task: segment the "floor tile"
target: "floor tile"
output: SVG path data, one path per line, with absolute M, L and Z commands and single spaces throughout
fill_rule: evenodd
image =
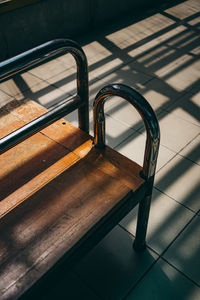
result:
M 102 87 L 107 84 L 109 83 L 109 79 L 113 77 L 117 78 L 113 75 L 109 76 L 108 74 L 113 72 L 118 74 L 118 70 L 114 70 L 119 67 L 122 63 L 120 59 L 116 59 L 111 60 L 102 65 L 100 64 L 96 66 L 93 66 L 89 67 L 89 83 L 90 99 L 93 103 L 94 98 L 99 90 L 98 86 Z M 49 83 L 54 85 L 64 91 L 70 94 L 75 94 L 77 90 L 76 83 L 76 69 L 74 68 L 70 68 L 72 69 L 69 69 L 64 72 L 58 74 L 47 80 Z M 99 78 L 103 77 L 103 78 L 102 82 Z M 117 79 L 117 80 L 118 82 L 120 74 Z M 95 82 L 99 81 L 99 84 Z M 91 96 L 93 96 L 92 98 L 91 100 Z
M 167 88 L 169 87 L 155 79 L 154 79 L 152 80 L 146 84 L 145 89 L 146 90 L 141 91 L 144 97 L 149 103 L 152 107 L 156 114 L 158 115 L 158 113 L 167 107 L 172 102 L 175 97 L 178 97 L 177 93 L 174 97 L 171 95 L 170 94 L 170 89 Z M 161 89 L 161 84 L 163 84 L 163 86 Z M 173 91 L 172 92 L 172 94 L 175 94 Z
M 200 18 L 197 14 L 197 16 L 192 19 L 193 20 L 188 21 L 188 24 L 193 25 L 199 25 Z M 197 1 L 198 1 L 199 0 L 197 0 Z
M 97 294 L 103 299 L 116 299 L 114 300 L 122 299 L 128 291 L 154 262 L 157 257 L 158 256 L 148 249 L 141 253 L 135 253 L 132 247 L 133 238 L 125 231 L 119 227 L 115 227 L 81 262 L 75 267 L 75 271 L 88 285 L 93 287 Z
M 99 53 L 97 51 L 96 55 L 90 56 L 88 58 L 88 63 L 89 79 L 90 81 L 95 79 L 102 78 L 103 78 L 108 75 L 122 66 L 126 63 L 120 56 L 113 53 L 109 50 L 105 49 L 104 51 Z
M 107 115 L 106 116 L 106 144 L 109 146 L 113 148 L 115 147 L 135 132 L 133 129 L 126 126 L 114 119 Z
M 114 149 L 118 151 L 132 160 L 136 162 L 140 165 L 143 166 L 144 154 L 146 140 L 146 136 L 142 134 L 136 133 L 132 135 Z M 159 151 L 157 165 L 156 171 L 158 172 L 161 167 L 162 167 L 170 161 L 176 154 L 176 153 L 172 151 L 161 145 Z
M 111 50 L 106 47 L 104 47 L 101 43 L 96 40 L 97 41 L 90 42 L 83 46 L 83 51 L 85 52 L 87 59 L 89 67 L 90 66 L 93 64 L 98 63 L 107 58 L 111 56 L 112 54 Z
M 14 76 L 10 79 L 2 83 L 0 83 L 0 89 L 9 95 L 14 97 L 15 96 L 18 94 L 23 92 L 33 87 L 34 86 L 42 83 L 42 80 L 33 75 L 28 72 L 24 72 L 26 73 L 19 74 Z
M 129 300 L 156 300 L 160 299 L 167 300 L 171 299 L 192 300 L 196 300 L 200 298 L 200 289 L 194 284 L 175 269 L 161 259 L 160 258 L 159 262 L 154 265 L 150 272 L 149 271 L 142 281 L 136 286 L 134 290 L 130 292 L 128 296 L 124 299 Z
M 158 13 L 157 13 L 138 22 L 115 32 L 106 36 L 107 39 L 122 49 L 127 48 L 127 47 L 132 45 L 152 35 L 169 26 L 174 23 L 174 21 Z
M 177 91 L 181 91 L 179 92 L 186 91 L 192 89 L 196 82 L 198 82 L 200 78 L 200 74 L 199 70 L 200 66 L 200 61 L 194 58 L 189 59 L 189 57 L 179 68 L 177 64 L 177 69 L 174 70 L 164 78 L 163 79 L 166 83 Z
M 199 68 L 200 60 L 194 55 L 198 54 L 198 40 L 199 38 L 197 33 L 186 26 L 178 25 L 176 27 L 170 28 L 147 42 L 141 43 L 136 48 L 136 46 L 129 50 L 128 55 L 134 59 L 132 63 L 135 67 L 137 69 L 151 76 L 159 78 L 163 80 L 165 84 L 178 93 L 182 93 L 193 88 L 194 85 L 199 82 L 200 77 Z
M 99 66 L 93 67 L 89 67 L 89 78 L 90 80 L 98 78 L 100 78 L 100 79 L 109 74 L 113 72 L 124 64 L 124 62 L 119 58 L 109 58 L 111 59 L 107 59 L 107 61 L 103 63 L 100 63 Z
M 136 130 L 137 130 L 143 126 L 143 121 L 141 117 L 135 108 L 129 103 L 125 100 L 121 98 L 115 96 L 110 99 L 110 100 L 106 102 L 105 109 L 106 113 L 121 123 Z
M 177 47 L 185 52 L 187 52 L 194 55 L 198 55 L 199 53 L 199 36 L 197 36 L 196 32 L 189 29 L 190 35 L 181 42 Z
M 122 67 L 114 72 L 115 80 L 113 83 L 117 83 L 117 82 L 119 79 L 121 84 L 122 83 L 126 85 L 128 85 L 133 88 L 139 88 L 141 87 L 152 78 L 148 75 L 139 71 L 134 69 L 134 67 L 132 67 L 132 64 L 127 64 L 127 65 Z M 106 78 L 105 80 L 107 80 Z
M 130 63 L 133 59 L 128 53 L 127 49 L 126 48 L 122 49 L 122 48 L 115 44 L 114 44 L 105 37 L 101 37 L 99 40 L 102 44 L 103 45 L 109 49 L 112 54 L 113 57 L 117 57 L 121 59 L 122 60 L 124 64 Z
M 76 68 L 76 62 L 73 56 L 69 53 L 62 55 L 58 57 L 57 58 L 58 61 L 62 63 L 62 64 L 65 68 L 65 70 L 67 70 L 72 68 Z
M 71 68 L 47 80 L 48 83 L 58 88 L 62 91 L 66 93 L 66 94 L 73 95 L 77 94 L 77 89 L 76 70 L 73 68 Z M 97 93 L 101 88 L 107 84 L 106 79 L 102 82 L 99 78 L 89 79 L 89 104 L 92 106 L 94 100 Z
M 153 192 L 151 208 L 150 212 L 148 228 L 147 233 L 147 245 L 160 254 L 167 248 L 174 239 L 181 231 L 184 227 L 191 219 L 194 215 L 191 211 L 185 208 L 167 196 L 155 189 L 154 188 Z M 137 209 L 133 209 L 120 223 L 124 228 L 134 235 L 136 231 L 137 213 Z
M 138 90 L 145 88 L 144 85 L 147 82 L 151 79 L 151 77 L 143 73 L 138 71 L 131 68 L 130 65 L 127 65 L 115 70 L 110 74 L 95 82 L 96 83 L 90 82 L 90 99 L 94 100 L 94 96 L 95 97 L 97 92 L 106 85 L 116 83 L 124 84 Z M 117 97 L 112 97 L 112 100 L 110 100 L 106 102 L 107 107 L 108 106 L 115 106 L 115 100 L 113 100 L 113 99 Z M 124 102 L 124 106 L 126 104 L 126 100 L 121 100 Z M 120 111 L 120 115 L 123 115 L 123 112 Z M 133 112 L 134 114 L 134 109 Z
M 195 95 L 191 94 L 192 93 L 187 93 L 176 101 L 167 107 L 166 110 L 174 112 L 172 113 L 180 118 L 181 118 L 198 126 L 200 126 L 200 98 Z
M 165 78 L 169 76 L 170 76 L 171 72 L 172 74 L 174 73 L 176 74 L 177 69 L 179 69 L 191 62 L 193 58 L 191 55 L 186 54 L 182 54 L 180 57 L 179 55 L 177 59 L 176 56 L 175 56 L 172 62 L 160 67 L 155 73 L 159 78 Z
M 60 101 L 66 98 L 71 95 L 67 95 L 66 92 L 64 92 L 61 90 L 43 81 L 43 82 L 39 84 L 34 86 L 30 89 L 23 92 L 15 96 L 15 99 L 20 100 L 26 99 L 28 98 L 34 100 L 44 106 L 48 108 L 53 105 L 59 103 L 59 101 Z
M 199 186 L 200 178 L 200 166 L 181 156 L 177 155 L 165 166 L 156 174 L 155 181 L 155 186 L 160 190 L 182 204 L 196 212 L 200 209 L 200 201 L 199 203 L 200 195 L 200 184 Z
M 184 1 L 184 2 L 166 10 L 164 11 L 171 15 L 177 18 L 182 20 L 183 19 L 188 17 L 198 12 L 199 10 L 199 4 L 198 0 L 193 0 L 195 1 Z
M 146 88 L 142 85 L 150 79 L 150 77 L 144 74 L 137 71 L 133 71 L 128 65 L 117 70 L 111 74 L 100 80 L 96 82 L 90 87 L 90 91 L 91 99 L 94 99 L 96 93 L 102 88 L 106 85 L 114 83 L 121 83 L 129 86 L 133 88 L 138 90 L 141 88 Z M 123 123 L 127 126 L 137 129 L 142 126 L 142 119 L 134 108 L 125 100 L 115 96 L 108 100 L 105 105 L 105 112 L 115 119 Z
M 64 92 L 68 94 L 76 94 L 77 92 L 76 68 L 71 68 L 69 69 L 64 71 L 46 80 L 48 83 L 58 88 Z
M 195 103 L 199 102 L 198 100 L 200 96 L 200 80 L 198 80 L 193 86 L 191 90 L 190 88 L 190 93 L 194 94 L 193 101 L 194 99 Z
M 185 49 L 190 50 L 186 47 L 188 46 L 188 41 L 189 41 L 191 46 L 192 46 L 194 37 L 197 38 L 197 35 L 195 31 L 191 30 L 191 28 L 188 28 L 186 24 L 184 22 L 185 26 L 181 25 L 177 27 L 180 29 L 181 28 L 185 29 L 181 31 L 178 32 L 180 33 L 174 36 L 169 37 L 169 40 L 167 41 L 167 45 L 171 46 L 177 50 L 180 49 L 187 50 Z M 187 52 L 188 54 L 188 51 L 184 51 Z M 180 51 L 179 53 L 181 53 Z
M 12 101 L 13 98 L 2 91 L 0 89 L 0 108 L 4 106 L 11 101 Z
M 182 25 L 178 25 L 175 27 L 171 27 L 155 36 L 148 41 L 145 40 L 142 44 L 129 51 L 128 54 L 129 55 L 135 59 L 139 63 L 141 63 L 141 67 L 143 67 L 147 68 L 150 72 L 155 71 L 154 66 L 154 64 L 163 60 L 163 64 L 164 62 L 163 58 L 165 59 L 167 54 L 171 55 L 171 53 L 175 53 L 172 48 L 169 48 L 168 45 L 169 41 L 174 40 L 176 40 L 180 35 L 185 34 L 185 31 L 187 31 L 187 27 Z M 148 60 L 148 65 L 145 66 L 145 62 L 146 64 Z M 151 70 L 151 69 L 153 65 L 153 70 Z M 165 53 L 164 57 L 163 56 L 164 52 Z
M 200 165 L 200 135 L 198 135 L 195 139 L 190 142 L 180 153 L 180 155 L 190 159 L 191 160 L 196 163 Z
M 145 85 L 145 90 L 141 90 L 142 94 L 147 100 L 155 111 L 159 113 L 161 111 L 168 108 L 171 105 L 179 98 L 183 95 L 175 90 L 163 81 L 159 79 L 155 78 L 151 80 Z
M 65 71 L 66 69 L 65 65 L 61 61 L 57 59 L 52 59 L 54 60 L 49 61 L 34 68 L 28 72 L 36 76 L 41 79 L 46 80 L 60 73 Z
M 200 131 L 199 127 L 178 117 L 173 113 L 163 112 L 158 115 L 158 119 L 160 128 L 161 144 L 166 147 L 173 151 L 178 152 L 184 148 L 188 143 L 198 135 Z
M 194 46 L 192 50 L 190 50 L 190 53 L 197 55 L 199 55 L 200 53 L 200 46 L 199 45 L 195 47 Z
M 186 275 L 196 283 L 200 286 L 200 275 L 199 271 L 200 267 L 200 255 L 199 257 L 200 249 L 200 217 L 196 216 L 190 224 L 186 228 L 178 237 L 175 241 L 170 247 L 164 255 L 164 258 L 171 264 Z

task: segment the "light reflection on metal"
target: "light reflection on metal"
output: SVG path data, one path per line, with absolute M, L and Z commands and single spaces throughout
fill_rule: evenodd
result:
M 88 70 L 86 57 L 81 47 L 76 42 L 65 39 L 58 39 L 46 43 L 25 52 L 12 58 L 0 63 L 0 82 L 4 81 L 16 74 L 21 72 L 56 55 L 60 54 L 69 53 L 73 55 L 77 65 L 77 96 L 64 103 L 59 106 L 54 107 L 47 113 L 12 133 L 0 140 L 0 152 L 1 154 L 15 145 L 29 136 L 46 127 L 59 118 L 63 117 L 67 114 L 76 109 L 78 109 L 79 119 L 79 128 L 89 133 L 89 112 L 88 89 Z
M 81 103 L 80 97 L 76 96 L 68 100 L 58 104 L 48 111 L 48 112 L 41 116 L 28 123 L 22 127 L 16 130 L 0 139 L 0 154 L 1 154 L 13 147 L 34 134 L 40 131 L 54 122 L 73 111 L 82 104 Z
M 95 99 L 93 107 L 94 119 L 94 145 L 98 148 L 103 148 L 105 145 L 105 123 L 104 108 L 104 104 L 110 97 L 114 96 L 118 96 L 125 99 L 134 106 L 141 116 L 144 122 L 146 129 L 147 133 L 147 137 L 144 157 L 143 170 L 142 174 L 145 179 L 149 179 L 150 177 L 154 176 L 156 167 L 158 152 L 159 148 L 160 136 L 159 125 L 155 114 L 153 110 L 145 98 L 136 91 L 129 87 L 125 85 L 121 84 L 112 84 L 106 86 L 100 90 Z

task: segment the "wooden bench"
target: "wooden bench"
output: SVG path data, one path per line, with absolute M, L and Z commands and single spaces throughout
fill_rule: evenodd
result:
M 159 127 L 154 113 L 144 98 L 135 91 L 126 86 L 115 84 L 104 87 L 98 94 L 94 103 L 94 139 L 88 133 L 88 93 L 87 62 L 83 51 L 76 43 L 66 40 L 56 40 L 26 52 L 14 59 L 0 63 L 0 78 L 3 80 L 49 57 L 65 52 L 69 52 L 75 57 L 77 64 L 77 95 L 48 110 L 30 99 L 22 101 L 13 100 L 0 109 L 0 217 L 0 299 L 16 299 L 25 297 L 29 298 L 35 287 L 49 278 L 64 262 L 68 266 L 72 265 L 93 247 L 134 207 L 139 203 L 139 211 L 136 237 L 134 245 L 135 250 L 139 251 L 145 248 L 145 240 L 152 190 L 159 144 Z M 143 168 L 105 145 L 105 119 L 103 109 L 104 102 L 112 95 L 120 96 L 128 101 L 136 107 L 144 121 L 147 131 L 147 140 Z M 61 117 L 75 109 L 79 109 L 79 128 L 74 126 Z

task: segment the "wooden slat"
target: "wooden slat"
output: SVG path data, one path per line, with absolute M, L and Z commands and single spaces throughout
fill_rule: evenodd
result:
M 87 157 L 88 162 L 93 164 L 104 173 L 116 178 L 121 182 L 126 185 L 134 191 L 141 185 L 145 182 L 141 177 L 140 174 L 142 170 L 141 166 L 119 153 L 107 146 L 103 149 L 97 149 L 93 148 L 91 139 L 87 141 L 74 151 L 74 152 L 82 158 Z
M 129 188 L 123 185 L 115 178 L 103 173 L 91 164 L 89 166 L 87 159 L 78 162 L 36 193 L 25 202 L 7 215 L 0 222 L 1 240 L 0 255 L 1 259 L 0 276 L 0 289 L 2 292 L 1 299 L 4 299 L 3 293 L 10 284 L 15 285 L 15 288 L 22 289 L 27 288 L 24 284 L 24 279 L 27 285 L 27 278 L 33 280 L 32 273 L 32 269 L 38 268 L 37 276 L 33 279 L 35 280 L 39 277 L 68 250 L 95 224 L 115 205 L 131 192 Z M 39 268 L 39 264 L 43 264 L 41 270 Z
M 0 217 L 9 211 L 12 207 L 17 205 L 42 186 L 54 178 L 79 158 L 74 154 L 69 152 L 69 150 L 42 134 L 38 133 L 1 155 L 0 160 Z M 23 126 L 25 123 L 17 118 L 17 117 L 6 110 L 1 109 L 0 122 L 0 133 L 1 137 Z

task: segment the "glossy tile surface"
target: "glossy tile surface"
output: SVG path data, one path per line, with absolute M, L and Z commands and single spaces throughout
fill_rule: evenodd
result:
M 172 199 L 166 195 L 155 189 L 154 188 L 152 199 L 147 236 L 147 245 L 161 255 L 164 250 L 171 244 L 176 237 L 189 222 L 194 216 L 194 213 L 187 209 L 182 206 Z M 132 210 L 120 223 L 123 228 L 135 235 L 136 229 L 137 213 L 137 209 Z
M 200 178 L 200 166 L 197 164 L 179 155 L 177 155 L 165 166 L 156 174 L 155 182 L 155 186 L 160 190 L 186 207 L 187 207 L 195 212 L 198 212 L 200 208 L 200 184 L 199 186 Z
M 200 276 L 199 272 L 200 266 L 200 258 L 199 254 L 200 248 L 200 217 L 196 216 L 192 221 L 178 237 L 172 245 L 167 251 L 164 255 L 164 257 L 169 263 L 173 265 L 179 270 L 185 274 L 190 278 L 197 284 L 200 286 Z
M 150 300 L 162 299 L 166 300 L 171 299 L 194 300 L 199 299 L 200 295 L 200 290 L 198 286 L 197 286 L 174 268 L 161 259 L 154 265 L 154 266 L 145 276 L 144 278 L 130 293 L 126 299 L 129 300 L 137 299 Z

